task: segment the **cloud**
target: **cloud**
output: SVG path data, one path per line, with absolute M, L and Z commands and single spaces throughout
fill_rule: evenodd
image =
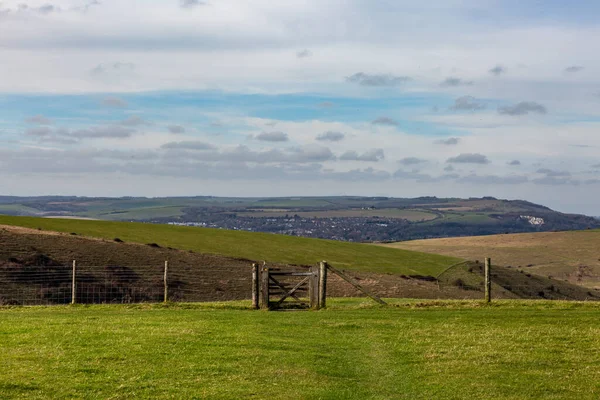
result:
M 520 166 L 521 164 L 522 163 L 518 160 L 513 160 L 509 162 L 508 161 L 507 165 L 512 166 Z
M 297 52 L 296 55 L 297 58 L 307 58 L 312 56 L 313 55 L 311 51 L 308 49 L 304 49 L 302 50 Z
M 600 162 L 599 164 L 595 164 L 590 167 L 594 168 L 600 168 Z
M 336 105 L 332 102 L 327 101 L 319 103 L 317 105 L 318 108 L 331 108 L 335 106 Z
M 376 125 L 398 126 L 400 124 L 395 120 L 394 119 L 387 117 L 383 116 L 377 118 L 371 122 L 371 124 Z
M 316 137 L 316 140 L 321 141 L 325 141 L 338 142 L 344 139 L 345 138 L 345 134 L 340 132 L 332 131 L 328 131 L 321 134 Z
M 287 134 L 283 132 L 275 131 L 273 132 L 264 132 L 255 136 L 256 139 L 261 141 L 272 142 L 285 142 L 289 141 L 289 138 Z
M 100 103 L 104 106 L 108 107 L 119 108 L 123 108 L 128 107 L 128 103 L 124 100 L 122 98 L 110 96 L 102 99 Z
M 25 122 L 32 124 L 43 125 L 50 125 L 52 124 L 52 120 L 42 115 L 36 115 L 25 119 Z
M 499 76 L 506 73 L 507 71 L 508 70 L 504 67 L 500 65 L 496 65 L 495 67 L 491 68 L 488 72 L 493 75 L 498 76 Z
M 81 129 L 71 130 L 64 128 L 50 129 L 52 128 L 46 126 L 42 127 L 30 128 L 24 133 L 29 136 L 33 136 L 43 138 L 47 141 L 51 140 L 57 143 L 64 142 L 72 143 L 77 140 L 85 139 L 106 138 L 127 138 L 132 136 L 135 131 L 136 130 L 117 125 L 107 125 Z
M 452 172 L 456 169 L 451 165 L 447 165 L 449 166 L 446 166 L 443 170 L 447 172 Z
M 451 137 L 446 139 L 441 139 L 437 140 L 434 142 L 435 144 L 446 145 L 457 145 L 460 141 L 460 139 L 455 137 Z
M 195 151 L 202 151 L 202 162 L 209 162 L 233 163 L 235 164 L 246 163 L 269 164 L 277 163 L 296 164 L 305 164 L 329 161 L 334 161 L 336 157 L 329 148 L 315 145 L 297 146 L 284 149 L 273 149 L 261 151 L 255 151 L 244 145 L 219 149 L 211 144 L 205 142 L 195 141 L 185 141 L 181 142 L 173 142 L 162 145 L 160 149 L 168 151 L 165 155 L 168 159 L 178 160 L 180 162 L 189 162 L 197 160 L 197 155 Z
M 528 177 L 521 175 L 498 176 L 496 175 L 486 175 L 482 176 L 474 174 L 470 174 L 457 180 L 459 183 L 482 184 L 486 185 L 507 184 L 520 184 L 525 183 L 529 181 Z
M 186 131 L 184 127 L 179 125 L 171 125 L 166 128 L 168 129 L 170 133 L 175 134 L 182 134 Z
M 408 157 L 398 160 L 398 162 L 400 164 L 408 166 L 411 165 L 415 165 L 425 163 L 427 162 L 427 160 L 414 157 Z
M 321 162 L 333 160 L 336 158 L 329 148 L 321 146 L 311 145 L 304 146 L 291 148 L 286 151 L 292 154 L 284 156 L 282 161 L 303 163 L 310 162 Z
M 440 86 L 447 87 L 469 86 L 471 86 L 475 83 L 472 81 L 466 81 L 459 78 L 453 77 L 449 77 L 444 80 L 444 81 L 440 83 Z
M 356 151 L 348 151 L 340 156 L 340 160 L 349 161 L 377 162 L 384 159 L 384 149 L 371 149 L 359 155 Z
M 56 12 L 60 10 L 59 8 L 51 4 L 45 4 L 36 9 L 40 14 L 47 15 L 51 13 Z
M 126 126 L 135 126 L 148 125 L 149 123 L 140 117 L 136 115 L 132 115 L 127 118 L 126 119 L 121 121 L 120 124 Z
M 132 73 L 135 69 L 135 64 L 127 62 L 117 62 L 110 64 L 99 64 L 93 68 L 90 72 L 93 75 L 99 76 L 109 74 L 117 75 L 115 74 L 128 74 Z
M 47 127 L 34 127 L 36 128 L 31 128 L 26 130 L 25 133 L 27 136 L 42 137 L 50 135 L 53 131 L 51 128 Z
M 215 150 L 218 148 L 211 144 L 205 142 L 199 141 L 181 141 L 179 142 L 170 142 L 165 144 L 160 147 L 163 149 L 173 149 L 194 150 L 198 150 L 202 151 L 207 150 Z
M 100 126 L 98 127 L 94 127 L 72 131 L 70 133 L 66 130 L 64 130 L 66 136 L 70 136 L 76 138 L 126 138 L 131 137 L 135 130 L 133 129 L 127 128 L 120 126 Z
M 574 180 L 569 177 L 562 177 L 546 176 L 542 178 L 537 178 L 532 180 L 533 183 L 543 185 L 577 185 L 581 182 Z
M 536 173 L 543 174 L 549 177 L 570 177 L 571 173 L 567 171 L 552 170 L 552 169 L 545 168 L 541 168 L 536 171 Z
M 450 107 L 451 110 L 460 111 L 462 110 L 473 111 L 481 110 L 486 108 L 486 105 L 482 103 L 475 98 L 471 96 L 463 96 L 456 99 L 453 106 Z
M 327 171 L 323 171 L 320 176 L 325 179 L 337 180 L 354 182 L 357 181 L 366 181 L 370 182 L 379 181 L 385 181 L 390 179 L 391 175 L 388 171 L 376 170 L 370 167 L 363 170 L 357 169 L 341 172 Z
M 205 5 L 206 4 L 204 1 L 200 0 L 180 0 L 180 7 L 183 8 L 189 9 L 194 8 L 201 5 Z
M 446 162 L 449 163 L 460 163 L 481 164 L 489 164 L 490 162 L 486 156 L 478 153 L 463 153 L 457 156 L 449 158 Z
M 400 169 L 395 171 L 393 175 L 394 179 L 405 179 L 414 180 L 420 183 L 431 183 L 450 180 L 456 179 L 460 176 L 456 174 L 446 174 L 439 176 L 435 177 L 431 175 L 422 173 L 418 171 L 407 171 Z
M 499 113 L 505 115 L 517 116 L 524 115 L 531 113 L 546 114 L 547 110 L 545 106 L 535 102 L 521 102 L 514 105 L 502 107 L 497 108 Z
M 564 69 L 564 72 L 567 73 L 576 73 L 581 71 L 585 68 L 583 66 L 575 65 L 574 66 L 570 66 Z
M 346 81 L 350 83 L 354 83 L 358 84 L 362 86 L 379 87 L 391 87 L 400 85 L 412 80 L 412 78 L 405 76 L 397 76 L 389 74 L 368 74 L 360 72 L 346 78 Z

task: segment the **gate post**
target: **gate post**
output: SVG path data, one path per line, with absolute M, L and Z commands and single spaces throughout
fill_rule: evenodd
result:
M 268 267 L 265 266 L 261 268 L 260 279 L 261 283 L 260 288 L 260 309 L 269 309 L 269 271 Z
M 319 290 L 320 270 L 318 266 L 312 266 L 310 269 L 311 275 L 309 281 L 309 305 L 311 309 L 319 309 Z
M 259 307 L 259 268 L 257 263 L 253 263 L 252 266 L 252 308 L 254 309 L 258 309 Z
M 327 274 L 327 261 L 322 261 L 319 265 L 319 287 L 318 294 L 319 292 L 318 301 L 318 308 L 320 309 L 326 307 L 326 296 Z

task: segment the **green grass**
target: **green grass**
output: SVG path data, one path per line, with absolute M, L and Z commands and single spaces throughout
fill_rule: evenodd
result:
M 267 312 L 244 310 L 245 303 L 213 305 L 174 305 L 100 306 L 0 308 L 0 399 L 86 398 L 127 399 L 133 398 L 304 399 L 596 399 L 600 396 L 600 310 L 597 304 L 554 302 L 499 302 L 490 307 L 474 302 L 431 302 L 399 301 L 399 307 L 381 308 L 364 304 L 364 300 L 346 299 L 321 312 Z
M 336 267 L 347 269 L 385 273 L 435 275 L 460 260 L 456 258 L 371 245 L 324 240 L 260 233 L 152 224 L 43 218 L 0 216 L 0 224 L 17 226 L 69 233 L 112 240 L 118 237 L 126 242 L 143 243 L 157 243 L 161 246 L 256 260 L 265 260 L 273 262 L 311 265 L 321 260 L 326 260 Z

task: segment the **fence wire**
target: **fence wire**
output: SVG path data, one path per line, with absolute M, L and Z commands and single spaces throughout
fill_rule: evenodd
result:
M 8 265 L 0 267 L 0 305 L 47 305 L 70 304 L 75 294 L 75 303 L 82 304 L 99 304 L 152 303 L 164 301 L 165 295 L 164 266 L 76 266 L 75 279 L 75 293 L 73 291 L 73 270 L 71 265 L 45 266 Z M 250 269 L 215 268 L 209 270 L 201 268 L 169 266 L 167 277 L 167 287 L 168 301 L 181 302 L 213 301 L 247 299 L 251 296 L 250 277 Z

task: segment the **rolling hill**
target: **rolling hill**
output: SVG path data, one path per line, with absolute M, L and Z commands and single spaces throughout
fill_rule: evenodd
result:
M 45 218 L 0 216 L 0 225 L 17 226 L 48 231 L 53 231 L 111 240 L 118 238 L 123 241 L 144 244 L 155 243 L 162 247 L 171 247 L 177 249 L 251 260 L 263 260 L 291 264 L 311 265 L 321 260 L 326 260 L 339 268 L 369 272 L 404 274 L 437 275 L 449 266 L 461 260 L 453 257 L 361 244 L 261 233 L 157 224 Z
M 366 287 L 384 297 L 465 299 L 482 299 L 483 284 L 481 262 L 463 262 L 455 257 L 367 244 L 359 244 L 268 234 L 151 224 L 80 220 L 0 216 L 0 302 L 11 304 L 20 301 L 19 292 L 29 291 L 35 304 L 68 301 L 70 284 L 69 262 L 75 258 L 88 283 L 81 287 L 81 296 L 94 296 L 96 302 L 104 302 L 106 289 L 118 287 L 120 293 L 136 293 L 131 301 L 161 301 L 163 264 L 168 259 L 170 274 L 177 288 L 173 294 L 180 301 L 205 301 L 246 299 L 250 294 L 250 265 L 252 261 L 266 261 L 272 266 L 286 269 L 286 264 L 313 265 L 324 258 L 338 268 L 348 270 Z M 600 291 L 557 280 L 495 265 L 493 277 L 495 298 L 535 298 L 581 300 L 600 300 Z M 355 296 L 361 294 L 333 275 L 328 285 L 330 296 Z M 41 279 L 32 288 L 30 278 Z M 49 276 L 54 277 L 52 282 L 47 281 Z
M 386 244 L 382 245 L 389 248 L 411 250 L 474 260 L 482 260 L 486 257 L 491 257 L 494 264 L 525 270 L 530 273 L 562 280 L 566 280 L 572 283 L 589 287 L 600 287 L 600 230 L 587 230 L 583 231 L 559 232 L 547 232 L 451 238 L 419 240 Z

